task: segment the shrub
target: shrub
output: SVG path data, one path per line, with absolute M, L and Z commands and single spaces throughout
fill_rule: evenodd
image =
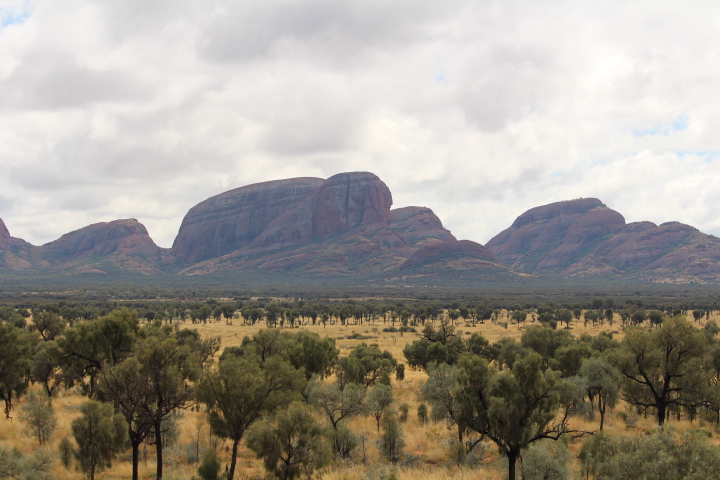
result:
M 218 480 L 221 466 L 220 465 L 220 461 L 217 454 L 214 449 L 208 449 L 203 456 L 202 462 L 198 468 L 198 474 L 202 480 Z
M 403 422 L 407 421 L 409 412 L 409 408 L 408 404 L 404 403 L 399 406 L 399 422 Z
M 65 468 L 70 468 L 72 463 L 73 453 L 73 448 L 72 443 L 67 437 L 63 437 L 60 442 L 58 448 L 61 462 Z
M 527 480 L 567 480 L 569 477 L 569 465 L 571 458 L 571 454 L 565 442 L 561 441 L 547 440 L 542 440 L 531 445 L 523 455 L 523 477 Z
M 419 421 L 422 425 L 426 424 L 428 420 L 428 410 L 427 406 L 423 403 L 418 406 L 417 413 Z
M 403 438 L 402 430 L 397 420 L 394 415 L 391 414 L 386 416 L 383 422 L 383 432 L 379 444 L 380 451 L 384 458 L 393 463 L 397 462 L 400 457 L 402 450 L 405 445 Z

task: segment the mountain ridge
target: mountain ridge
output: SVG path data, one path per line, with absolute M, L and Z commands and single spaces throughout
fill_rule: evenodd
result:
M 635 222 L 627 224 L 623 216 L 596 198 L 580 198 L 530 208 L 483 246 L 473 241 L 456 239 L 429 207 L 413 206 L 393 208 L 392 192 L 380 178 L 369 172 L 344 172 L 326 179 L 306 177 L 275 180 L 238 187 L 208 198 L 188 209 L 171 248 L 160 248 L 137 219 L 122 219 L 88 225 L 38 247 L 13 236 L 0 218 L 0 274 L 111 275 L 117 271 L 133 275 L 198 276 L 238 272 L 263 271 L 281 275 L 372 278 L 400 281 L 404 278 L 455 278 L 472 283 L 501 278 L 508 281 L 524 276 L 555 278 L 626 278 L 654 282 L 701 282 L 720 283 L 720 240 L 679 222 Z

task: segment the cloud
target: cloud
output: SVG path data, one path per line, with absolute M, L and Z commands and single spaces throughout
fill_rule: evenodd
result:
M 714 128 L 720 121 L 720 67 L 715 50 L 720 34 L 714 25 L 720 6 L 707 2 L 622 1 L 596 2 L 349 0 L 202 1 L 198 0 L 0 1 L 0 146 L 0 214 L 13 235 L 38 244 L 94 222 L 133 217 L 143 222 L 159 245 L 170 246 L 185 212 L 203 199 L 231 188 L 260 181 L 297 176 L 327 177 L 342 171 L 373 171 L 390 186 L 396 206 L 423 205 L 432 208 L 458 237 L 485 242 L 528 208 L 568 198 L 596 196 L 630 220 L 680 221 L 720 235 L 720 223 L 714 214 L 720 145 Z

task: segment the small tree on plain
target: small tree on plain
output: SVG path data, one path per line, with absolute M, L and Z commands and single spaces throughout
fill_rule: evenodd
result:
M 399 406 L 399 422 L 403 422 L 407 421 L 409 412 L 409 407 L 407 403 L 404 403 Z
M 402 430 L 394 414 L 388 414 L 383 421 L 383 431 L 379 445 L 380 450 L 384 458 L 393 463 L 397 462 L 402 454 L 402 450 L 405 445 L 403 438 Z
M 123 448 L 127 443 L 128 427 L 122 415 L 114 413 L 111 405 L 90 400 L 81 406 L 82 416 L 72 421 L 72 431 L 78 447 L 75 453 L 78 469 L 87 474 L 90 480 L 95 480 L 95 473 L 111 465 L 112 460 L 117 451 Z
M 427 423 L 428 419 L 428 407 L 424 403 L 419 405 L 417 411 L 418 419 L 421 425 L 425 425 Z
M 286 409 L 280 410 L 272 416 L 253 424 L 246 434 L 247 446 L 263 460 L 266 470 L 275 478 L 282 480 L 290 480 L 306 475 L 309 479 L 313 472 L 329 463 L 331 459 L 331 453 L 323 435 L 322 428 L 313 416 L 313 410 L 308 406 L 297 402 L 292 404 Z
M 65 468 L 70 468 L 72 463 L 72 459 L 74 454 L 72 443 L 67 437 L 63 437 L 60 442 L 58 448 L 60 458 L 61 462 Z
M 393 394 L 392 389 L 390 386 L 379 383 L 373 387 L 368 396 L 367 403 L 367 407 L 374 417 L 377 424 L 377 431 L 380 432 L 381 422 L 386 412 L 393 400 Z
M 26 401 L 19 415 L 22 422 L 25 423 L 25 434 L 36 437 L 41 445 L 46 442 L 55 430 L 57 423 L 52 405 L 48 397 L 31 391 L 26 397 Z
M 205 453 L 201 464 L 198 468 L 198 474 L 202 480 L 218 480 L 221 466 L 220 465 L 220 461 L 217 454 L 214 449 L 210 448 Z

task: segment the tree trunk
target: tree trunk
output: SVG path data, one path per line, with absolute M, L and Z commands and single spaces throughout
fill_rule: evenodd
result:
M 508 472 L 508 480 L 516 480 L 516 464 L 519 452 L 519 449 L 511 448 L 507 453 L 509 469 Z
M 139 448 L 140 442 L 132 441 L 132 480 L 139 480 Z
M 157 462 L 156 471 L 156 480 L 162 480 L 163 466 L 162 438 L 161 427 L 161 422 L 157 421 L 155 425 L 155 435 L 156 457 Z
M 600 414 L 600 424 L 599 429 L 602 433 L 603 430 L 605 413 L 606 409 L 606 405 L 602 400 L 602 396 L 599 395 L 598 406 L 598 410 Z
M 233 441 L 232 450 L 231 463 L 229 472 L 226 480 L 233 480 L 236 466 L 237 458 L 237 454 L 240 438 L 238 438 Z
M 657 411 L 658 425 L 661 430 L 664 429 L 664 424 L 666 416 L 666 407 L 665 403 L 658 403 L 657 407 Z

